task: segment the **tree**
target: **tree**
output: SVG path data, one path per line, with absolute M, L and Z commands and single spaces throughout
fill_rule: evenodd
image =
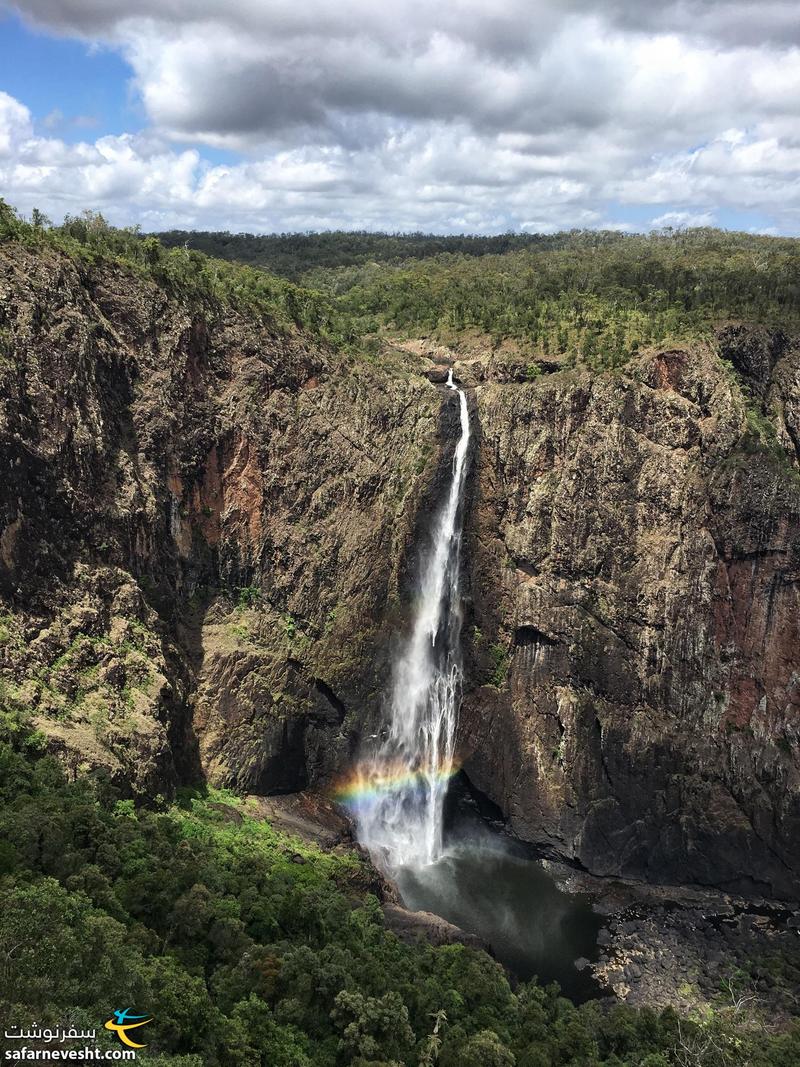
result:
M 31 215 L 31 225 L 37 229 L 47 229 L 53 224 L 50 218 L 36 207 L 33 207 Z
M 434 1013 L 431 1013 L 434 1020 L 432 1032 L 427 1037 L 419 1062 L 419 1067 L 433 1067 L 438 1058 L 442 1042 L 440 1031 L 446 1026 L 447 1020 L 446 1012 L 442 1009 L 440 1009 Z
M 343 990 L 336 996 L 331 1016 L 332 1021 L 341 1034 L 340 1047 L 347 1054 L 373 1060 L 379 1056 L 401 1059 L 408 1053 L 415 1040 L 415 1036 L 409 1024 L 408 1010 L 397 992 L 389 992 L 378 998 L 365 996 L 361 993 Z
M 514 1055 L 501 1041 L 497 1034 L 491 1030 L 482 1030 L 471 1038 L 462 1049 L 460 1062 L 462 1067 L 515 1067 L 516 1061 Z
M 250 1067 L 257 1062 L 265 1067 L 310 1067 L 311 1062 L 307 1054 L 307 1042 L 294 1027 L 277 1024 L 266 1002 L 251 994 L 247 999 L 238 1004 L 233 1013 L 233 1020 L 240 1024 L 246 1036 L 250 1051 L 248 1058 L 242 1060 L 243 1067 Z

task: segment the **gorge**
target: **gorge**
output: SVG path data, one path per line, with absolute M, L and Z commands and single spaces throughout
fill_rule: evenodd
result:
M 800 836 L 798 738 L 800 499 L 800 349 L 792 326 L 719 316 L 700 334 L 638 344 L 615 366 L 480 333 L 382 332 L 374 351 L 331 340 L 312 320 L 324 316 L 307 292 L 270 281 L 265 306 L 254 309 L 203 287 L 222 267 L 178 249 L 156 268 L 9 238 L 0 243 L 2 493 L 0 500 L 3 694 L 8 704 L 25 707 L 70 780 L 112 784 L 122 801 L 157 807 L 193 783 L 239 796 L 354 799 L 359 839 L 391 869 L 414 869 L 441 859 L 444 795 L 453 770 L 475 804 L 494 805 L 495 820 L 560 887 L 610 899 L 616 938 L 640 938 L 639 955 L 597 962 L 604 988 L 633 1003 L 683 1004 L 677 981 L 663 1001 L 638 993 L 658 961 L 641 929 L 673 898 L 687 901 L 696 935 L 712 938 L 712 925 L 741 921 L 742 937 L 783 945 L 780 917 L 797 915 Z M 425 887 L 397 877 L 405 897 L 430 911 Z M 374 872 L 368 890 L 393 903 Z M 689 949 L 674 950 L 679 971 Z
M 530 857 L 512 851 L 507 840 L 491 832 L 479 819 L 459 819 L 445 831 L 445 807 L 450 779 L 456 772 L 456 736 L 462 684 L 460 574 L 464 493 L 470 444 L 470 419 L 465 391 L 457 387 L 450 367 L 445 385 L 458 395 L 459 423 L 450 479 L 442 502 L 434 512 L 429 546 L 420 556 L 411 629 L 392 666 L 392 682 L 387 701 L 388 720 L 374 739 L 362 743 L 357 768 L 336 793 L 354 814 L 359 841 L 366 846 L 377 865 L 398 885 L 405 906 L 441 916 L 481 939 L 518 976 L 558 982 L 568 994 L 579 999 L 600 994 L 587 973 L 580 977 L 572 961 L 594 955 L 598 924 L 585 900 L 560 892 L 550 878 Z

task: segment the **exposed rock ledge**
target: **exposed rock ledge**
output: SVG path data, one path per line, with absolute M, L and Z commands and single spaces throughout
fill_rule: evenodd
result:
M 425 940 L 436 946 L 447 944 L 460 943 L 472 948 L 485 950 L 491 954 L 490 946 L 476 935 L 467 932 L 437 915 L 426 911 L 411 911 L 397 904 L 385 902 L 382 907 L 387 927 L 405 942 Z
M 350 822 L 332 802 L 317 794 L 301 792 L 267 797 L 250 795 L 246 799 L 254 815 L 267 821 L 277 830 L 297 836 L 323 849 L 331 849 L 339 845 L 354 843 Z

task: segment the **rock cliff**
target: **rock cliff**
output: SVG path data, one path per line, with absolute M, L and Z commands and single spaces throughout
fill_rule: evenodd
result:
M 800 779 L 798 775 L 800 487 L 796 448 L 800 401 L 800 350 L 779 332 L 728 326 L 710 344 L 644 354 L 620 372 L 597 375 L 577 370 L 554 370 L 525 385 L 473 362 L 464 365 L 464 375 L 483 382 L 475 392 L 480 441 L 469 533 L 473 607 L 469 636 L 474 687 L 462 713 L 462 742 L 469 779 L 503 809 L 516 833 L 600 873 L 797 896 L 800 858 Z
M 5 606 L 0 635 L 5 698 L 33 708 L 38 724 L 77 772 L 102 771 L 142 796 L 170 792 L 179 780 L 204 774 L 214 783 L 259 792 L 296 790 L 348 762 L 364 718 L 377 713 L 402 580 L 437 443 L 441 401 L 434 386 L 389 358 L 379 366 L 342 356 L 301 336 L 237 314 L 223 304 L 190 305 L 123 267 L 82 267 L 63 254 L 0 244 L 0 325 L 4 342 L 0 373 L 0 423 L 3 488 L 0 497 L 0 588 Z
M 258 795 L 325 787 L 351 760 L 362 732 L 376 728 L 395 634 L 406 622 L 412 572 L 449 462 L 456 412 L 424 345 L 388 350 L 375 361 L 346 354 L 217 301 L 183 301 L 128 266 L 80 265 L 62 252 L 0 246 L 0 675 L 4 702 L 26 706 L 74 774 L 107 774 L 123 789 L 152 798 L 196 777 Z M 700 884 L 796 897 L 800 856 L 799 725 L 800 350 L 778 331 L 728 325 L 709 342 L 641 353 L 617 371 L 592 372 L 550 360 L 531 368 L 506 348 L 458 359 L 455 371 L 469 387 L 475 438 L 464 549 L 466 686 L 458 742 L 469 781 L 499 806 L 517 835 L 598 874 Z

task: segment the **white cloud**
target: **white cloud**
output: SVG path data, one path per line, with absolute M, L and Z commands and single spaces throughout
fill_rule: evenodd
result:
M 679 0 L 652 7 L 629 0 L 498 0 L 490 6 L 479 0 L 398 0 L 393 6 L 358 0 L 335 5 L 325 0 L 226 0 L 19 0 L 18 10 L 38 24 L 110 44 L 127 57 L 151 129 L 145 135 L 99 139 L 78 146 L 33 136 L 27 111 L 0 107 L 0 161 L 14 150 L 13 166 L 0 163 L 7 198 L 56 213 L 66 205 L 99 207 L 120 220 L 286 230 L 320 225 L 485 230 L 513 227 L 552 229 L 567 225 L 630 225 L 613 214 L 656 205 L 655 224 L 691 225 L 729 210 L 767 214 L 770 226 L 798 230 L 800 150 L 795 127 L 800 100 L 800 37 L 793 2 L 764 2 L 754 20 L 751 6 L 735 0 Z M 228 149 L 243 158 L 225 167 L 203 161 L 203 146 Z
M 55 129 L 62 125 L 64 121 L 64 115 L 60 108 L 53 108 L 42 120 L 42 124 L 46 129 L 51 130 Z
M 800 195 L 788 196 L 796 181 L 791 163 L 770 144 L 755 140 L 714 142 L 689 154 L 679 153 L 610 177 L 620 160 L 613 150 L 603 159 L 603 145 L 589 140 L 590 161 L 583 167 L 580 153 L 551 157 L 530 153 L 528 143 L 435 122 L 400 130 L 377 147 L 348 149 L 335 145 L 282 149 L 267 157 L 213 166 L 195 149 L 179 149 L 153 134 L 109 136 L 76 144 L 32 134 L 28 110 L 8 97 L 0 97 L 0 130 L 7 129 L 5 158 L 0 158 L 0 184 L 6 197 L 26 211 L 37 205 L 56 218 L 90 205 L 120 224 L 137 221 L 150 230 L 174 225 L 263 230 L 289 230 L 343 226 L 360 228 L 495 231 L 516 228 L 545 231 L 574 226 L 627 225 L 609 220 L 608 203 L 616 199 L 631 204 L 665 204 L 669 209 L 653 215 L 650 226 L 713 225 L 716 208 L 742 205 L 769 214 L 778 203 L 787 227 L 796 219 Z M 738 156 L 721 172 L 720 154 Z
M 32 133 L 32 123 L 29 109 L 5 92 L 0 91 L 0 161 L 5 157 L 12 156 L 17 147 L 25 141 Z
M 697 213 L 682 211 L 671 211 L 650 219 L 650 225 L 655 228 L 662 228 L 669 227 L 677 229 L 682 228 L 713 226 L 715 222 L 714 216 L 711 212 Z

